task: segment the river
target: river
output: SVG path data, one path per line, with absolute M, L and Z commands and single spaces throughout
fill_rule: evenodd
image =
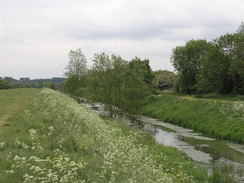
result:
M 156 143 L 161 144 L 165 146 L 169 146 L 173 147 L 177 149 L 183 154 L 190 158 L 196 163 L 201 166 L 205 168 L 211 173 L 212 166 L 216 163 L 223 163 L 234 168 L 236 178 L 240 183 L 244 183 L 244 145 L 226 141 L 216 139 L 204 136 L 202 134 L 194 132 L 193 130 L 185 128 L 148 117 L 136 115 L 132 117 L 138 122 L 131 122 L 133 121 L 126 117 L 122 118 L 124 122 L 131 126 L 139 128 L 154 137 Z M 104 115 L 107 113 L 103 110 L 103 106 L 101 104 L 87 103 L 83 103 L 86 107 L 94 111 L 100 115 Z

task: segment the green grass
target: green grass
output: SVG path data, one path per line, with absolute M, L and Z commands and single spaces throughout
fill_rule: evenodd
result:
M 6 123 L 10 125 L 8 122 L 17 120 L 17 117 L 23 113 L 27 106 L 29 101 L 33 100 L 31 99 L 41 90 L 35 89 L 11 89 L 7 90 L 0 90 L 0 125 L 6 125 Z
M 29 107 L 34 97 L 36 97 L 40 91 L 39 89 L 11 89 L 7 90 L 0 90 L 0 142 L 4 142 L 5 145 L 0 146 L 0 182 L 16 182 L 14 181 L 4 179 L 5 175 L 5 171 L 10 168 L 12 162 L 7 159 L 9 153 L 18 153 L 19 149 L 11 145 L 15 140 L 17 138 L 23 138 L 27 139 L 25 122 L 23 118 L 23 114 L 25 110 Z M 12 179 L 17 181 L 18 177 Z
M 174 182 L 208 182 L 210 180 L 205 171 L 199 168 L 188 159 L 182 156 L 176 149 L 155 144 L 152 138 L 138 129 L 130 128 L 118 120 L 114 121 L 102 118 L 81 106 L 69 97 L 54 91 L 48 90 L 20 89 L 12 90 L 0 91 L 1 104 L 4 103 L 4 107 L 1 105 L 1 116 L 8 114 L 9 116 L 5 122 L 7 125 L 0 127 L 0 182 L 6 183 L 31 182 L 61 182 L 61 180 L 66 180 L 66 182 L 78 182 L 82 181 L 87 182 L 129 182 L 129 180 L 136 182 L 168 182 L 171 180 Z M 6 170 L 11 171 L 6 174 Z
M 150 136 L 136 128 L 130 128 L 118 119 L 114 120 L 103 118 L 81 106 L 68 96 L 51 90 L 20 89 L 12 90 L 0 91 L 1 107 L 1 119 L 8 113 L 8 118 L 4 119 L 4 125 L 0 126 L 0 182 L 7 183 L 14 183 L 27 182 L 33 183 L 42 181 L 46 183 L 72 182 L 72 183 L 81 182 L 130 182 L 177 182 L 181 183 L 202 182 L 216 182 L 222 178 L 220 176 L 223 171 L 218 169 L 212 177 L 208 177 L 206 171 L 199 168 L 188 159 L 180 154 L 176 149 L 155 144 L 154 140 Z
M 178 94 L 173 94 L 170 92 L 164 92 L 159 96 L 155 97 L 144 106 L 143 113 L 145 115 L 157 118 L 170 123 L 193 129 L 198 132 L 202 132 L 205 135 L 221 139 L 228 140 L 244 143 L 244 102 L 242 101 L 243 95 L 236 98 L 232 97 L 220 96 L 219 97 L 201 96 L 203 98 L 198 98 L 195 96 L 189 96 Z

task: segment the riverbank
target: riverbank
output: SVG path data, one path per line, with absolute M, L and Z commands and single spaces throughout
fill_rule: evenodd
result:
M 68 96 L 48 89 L 44 89 L 38 94 L 30 94 L 31 92 L 25 91 L 31 101 L 31 105 L 24 104 L 22 109 L 26 109 L 24 113 L 13 114 L 12 120 L 7 120 L 5 125 L 0 128 L 0 168 L 0 182 L 6 182 L 10 183 L 21 182 L 105 182 L 180 182 L 211 182 L 205 171 L 199 168 L 188 159 L 183 156 L 174 148 L 157 145 L 150 136 L 137 129 L 127 127 L 117 121 L 108 120 L 101 117 L 80 105 Z M 23 105 L 18 102 L 14 105 Z M 14 98 L 14 92 L 10 95 Z M 16 95 L 19 95 L 16 89 Z M 14 103 L 16 100 L 10 101 Z
M 244 143 L 244 101 L 232 99 L 230 97 L 226 98 L 216 97 L 211 99 L 208 97 L 203 98 L 199 98 L 188 96 L 179 95 L 179 96 L 166 92 L 161 95 L 153 98 L 144 106 L 143 111 L 143 115 L 144 115 L 160 119 L 160 120 L 181 126 L 189 128 L 202 133 L 208 136 L 217 138 L 221 139 L 234 141 L 240 143 Z

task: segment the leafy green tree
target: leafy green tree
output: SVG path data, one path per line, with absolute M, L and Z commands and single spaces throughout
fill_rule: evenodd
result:
M 136 68 L 138 73 L 139 71 L 143 77 L 143 81 L 149 86 L 147 87 L 152 87 L 152 82 L 154 78 L 153 72 L 150 67 L 149 62 L 149 60 L 147 59 L 141 60 L 140 58 L 136 57 L 129 62 L 129 66 L 132 68 Z
M 179 77 L 177 83 L 177 91 L 184 93 L 195 93 L 197 90 L 196 85 L 197 81 L 196 77 L 200 67 L 198 60 L 205 55 L 208 51 L 211 44 L 209 43 L 205 40 L 191 40 L 186 43 L 185 46 L 180 46 L 173 49 L 173 52 L 171 57 L 171 61 L 176 70 Z
M 98 101 L 106 105 L 107 110 L 112 114 L 118 112 L 118 108 L 121 100 L 121 87 L 120 83 L 122 82 L 123 78 L 123 68 L 125 67 L 126 61 L 119 56 L 114 55 L 110 56 L 109 56 L 104 53 L 100 53 L 102 54 L 95 54 L 93 60 L 94 63 L 88 77 L 88 98 L 92 99 L 93 100 Z
M 244 34 L 236 33 L 234 34 L 227 34 L 222 36 L 214 41 L 214 42 L 220 50 L 225 56 L 226 62 L 230 63 L 229 64 L 229 67 L 228 72 L 230 75 L 231 79 L 227 80 L 229 81 L 227 85 L 231 86 L 234 93 L 237 93 L 244 94 L 244 43 Z
M 104 53 L 98 54 L 94 54 L 93 61 L 94 63 L 91 69 L 87 69 L 85 56 L 81 52 L 80 50 L 70 52 L 70 61 L 68 66 L 66 69 L 66 74 L 67 78 L 64 85 L 65 91 L 77 99 L 84 97 L 90 100 L 103 103 L 112 117 L 116 113 L 134 113 L 138 112 L 146 98 L 146 97 L 150 95 L 152 91 L 152 86 L 153 74 L 149 65 L 149 60 L 146 59 L 142 60 L 138 58 L 133 59 L 129 62 L 120 57 L 121 56 L 113 55 L 109 56 Z
M 65 76 L 66 74 L 67 78 L 64 84 L 64 91 L 69 93 L 72 96 L 78 100 L 80 99 L 80 97 L 84 96 L 85 89 L 86 74 L 88 70 L 87 66 L 87 62 L 86 58 L 82 52 L 81 53 L 81 49 L 74 50 L 76 51 L 71 50 L 69 54 L 69 63 L 66 69 Z
M 153 75 L 148 60 L 142 60 L 138 58 L 133 59 L 129 62 L 123 59 L 119 56 L 113 55 L 110 56 L 103 53 L 99 54 L 95 54 L 93 60 L 94 64 L 91 70 L 88 74 L 88 94 L 88 98 L 106 104 L 106 109 L 110 112 L 111 116 L 116 113 L 134 113 L 139 110 L 146 97 L 152 90 L 152 81 Z
M 87 61 L 85 56 L 82 52 L 81 49 L 74 50 L 76 51 L 71 50 L 69 54 L 69 63 L 66 69 L 65 75 L 68 77 L 73 76 L 77 76 L 79 80 L 82 76 L 86 74 L 87 70 Z
M 188 93 L 202 93 L 215 92 L 223 94 L 229 93 L 244 94 L 244 34 L 243 32 L 244 28 L 244 24 L 242 23 L 237 32 L 233 34 L 226 34 L 218 38 L 211 42 L 208 42 L 204 40 L 193 40 L 189 41 L 183 46 L 176 47 L 173 51 L 172 55 L 171 60 L 177 72 L 178 76 L 178 80 L 176 86 L 177 92 Z
M 198 60 L 200 66 L 199 70 L 197 74 L 197 85 L 196 83 L 198 93 L 206 93 L 215 92 L 223 94 L 230 92 L 231 87 L 230 86 L 228 81 L 230 77 L 228 73 L 229 63 L 225 56 L 221 53 L 219 49 L 213 45 L 212 45 L 208 52 Z
M 121 108 L 128 113 L 132 113 L 131 114 L 140 112 L 144 103 L 148 97 L 152 94 L 153 90 L 152 84 L 153 78 L 154 78 L 153 73 L 149 65 L 149 60 L 147 59 L 142 60 L 136 57 L 136 58 L 132 59 L 127 65 L 124 76 L 124 81 L 122 89 L 123 99 L 123 104 Z

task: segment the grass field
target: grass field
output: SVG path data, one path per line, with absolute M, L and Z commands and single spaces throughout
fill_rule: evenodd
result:
M 221 139 L 230 140 L 235 141 L 240 143 L 244 143 L 244 105 L 243 96 L 239 96 L 235 97 L 231 96 L 205 95 L 199 96 L 195 96 L 177 95 L 170 92 L 165 92 L 160 96 L 155 97 L 145 105 L 143 112 L 145 115 L 157 118 L 167 122 L 190 128 L 209 136 L 215 137 Z
M 8 90 L 0 90 L 0 126 L 3 126 L 10 125 L 9 121 L 13 121 L 17 120 L 18 116 L 22 114 L 28 105 L 28 102 L 32 100 L 33 98 L 40 90 L 36 89 L 12 89 Z
M 25 89 L 0 91 L 1 105 L 1 117 L 3 124 L 0 128 L 0 182 L 9 183 L 23 182 L 30 183 L 41 182 L 48 183 L 70 182 L 74 183 L 79 182 L 180 182 L 208 182 L 210 179 L 203 170 L 199 168 L 173 148 L 160 146 L 155 144 L 152 138 L 137 129 L 129 128 L 122 123 L 104 119 L 90 111 L 82 107 L 71 98 L 55 91 L 45 89 L 43 90 Z M 8 114 L 8 118 L 2 118 Z
M 15 141 L 16 138 L 24 136 L 26 129 L 23 117 L 24 112 L 30 105 L 34 97 L 36 97 L 41 90 L 35 89 L 10 89 L 8 90 L 0 90 L 0 182 L 6 183 L 11 181 L 12 178 L 7 179 L 3 178 L 6 177 L 5 173 L 7 169 L 11 166 L 11 162 L 7 158 L 10 152 L 17 153 L 19 149 L 14 147 L 10 144 Z M 12 182 L 16 181 L 17 183 L 18 175 L 15 180 L 15 177 Z
M 1 113 L 2 126 L 0 126 L 0 182 L 7 183 L 61 183 L 76 183 L 87 182 L 91 183 L 124 182 L 156 183 L 154 182 L 177 183 L 191 183 L 196 182 L 202 183 L 209 182 L 214 183 L 218 182 L 225 183 L 230 183 L 234 182 L 228 174 L 223 174 L 222 169 L 218 169 L 211 177 L 207 176 L 206 170 L 201 169 L 188 159 L 180 154 L 176 149 L 155 144 L 154 140 L 148 135 L 138 129 L 128 127 L 118 119 L 112 120 L 102 117 L 81 106 L 71 98 L 65 95 L 55 91 L 47 89 L 16 89 L 0 91 Z

